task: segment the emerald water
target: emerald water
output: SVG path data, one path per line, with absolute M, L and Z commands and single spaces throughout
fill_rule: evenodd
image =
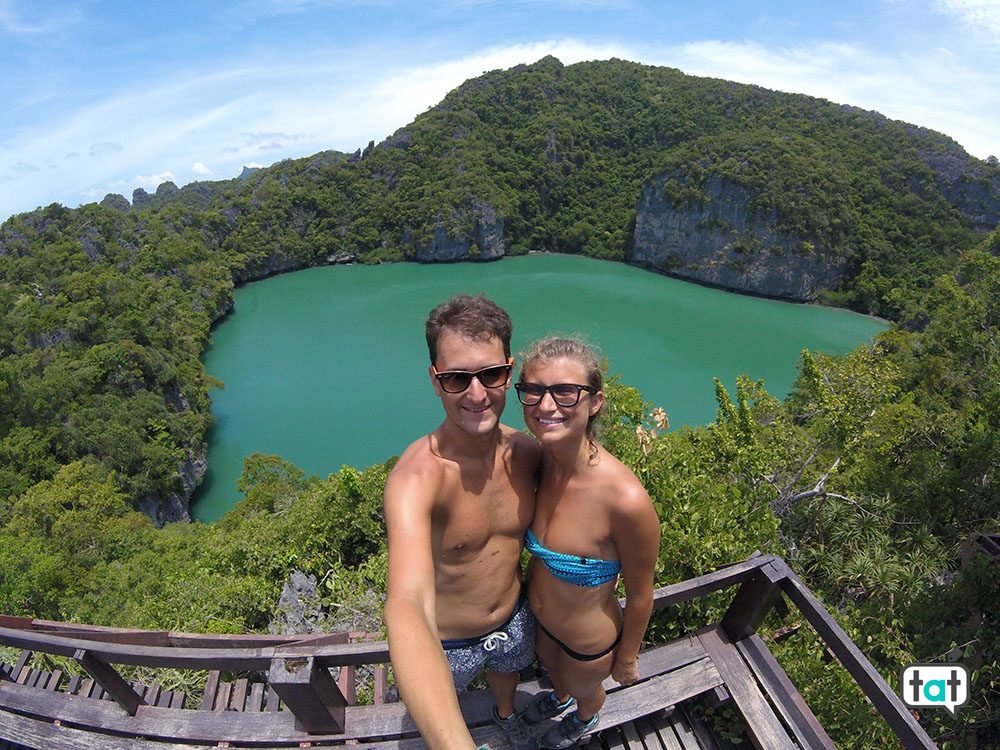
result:
M 548 332 L 580 333 L 607 355 L 611 371 L 667 411 L 672 427 L 705 424 L 715 419 L 714 376 L 732 391 L 739 373 L 763 379 L 770 394 L 784 398 L 793 382 L 801 349 L 844 354 L 886 328 L 881 321 L 842 310 L 780 302 L 713 290 L 621 264 L 571 256 L 539 254 L 485 263 L 330 266 L 281 275 L 237 289 L 235 310 L 214 330 L 212 343 L 203 358 L 208 372 L 226 384 L 212 394 L 216 423 L 208 433 L 208 472 L 192 503 L 192 517 L 207 522 L 219 518 L 242 497 L 235 489 L 244 457 L 256 452 L 279 455 L 308 473 L 325 476 L 347 465 L 362 468 L 399 454 L 409 443 L 439 425 L 444 413 L 430 385 L 423 325 L 430 308 L 453 293 L 483 293 L 503 306 L 514 320 L 513 350 Z M 523 429 L 520 406 L 511 390 L 503 421 Z

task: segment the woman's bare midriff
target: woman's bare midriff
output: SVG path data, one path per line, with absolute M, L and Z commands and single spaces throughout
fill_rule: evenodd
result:
M 582 653 L 597 653 L 607 648 L 617 637 L 622 617 L 616 594 L 616 581 L 611 581 L 595 587 L 583 587 L 560 580 L 547 570 L 542 562 L 533 558 L 528 567 L 528 599 L 536 618 L 544 627 L 569 648 Z

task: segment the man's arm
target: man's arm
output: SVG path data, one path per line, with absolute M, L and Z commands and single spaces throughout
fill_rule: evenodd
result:
M 623 491 L 612 519 L 612 531 L 620 557 L 626 593 L 626 601 L 621 640 L 612 669 L 612 677 L 621 684 L 630 684 L 638 679 L 637 655 L 652 611 L 655 566 L 658 558 L 660 537 L 659 521 L 648 495 L 636 479 L 634 484 Z
M 384 502 L 389 554 L 386 604 L 384 612 L 391 660 L 400 694 L 428 746 L 434 750 L 440 748 L 472 750 L 476 747 L 460 712 L 453 680 L 438 634 L 436 619 L 435 577 L 431 545 L 431 520 L 436 482 L 432 477 L 406 470 L 389 475 L 384 494 Z

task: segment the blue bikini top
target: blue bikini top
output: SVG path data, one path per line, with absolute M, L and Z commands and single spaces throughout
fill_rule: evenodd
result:
M 540 559 L 548 570 L 559 579 L 581 587 L 594 587 L 615 579 L 621 570 L 620 561 L 595 559 L 552 551 L 542 546 L 529 528 L 525 535 L 525 547 L 531 554 Z

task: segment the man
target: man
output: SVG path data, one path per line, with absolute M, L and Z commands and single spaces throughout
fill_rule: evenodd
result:
M 426 324 L 431 383 L 446 412 L 442 425 L 407 448 L 387 479 L 384 496 L 389 552 L 387 596 L 385 612 L 390 654 L 401 696 L 430 748 L 476 748 L 459 709 L 456 691 L 462 691 L 483 668 L 495 698 L 494 721 L 504 729 L 515 750 L 526 750 L 534 744 L 512 704 L 519 670 L 532 661 L 535 622 L 521 590 L 520 559 L 524 533 L 533 518 L 536 476 L 541 450 L 531 437 L 499 423 L 514 370 L 510 353 L 511 321 L 504 311 L 486 298 L 457 294 L 432 310 Z

